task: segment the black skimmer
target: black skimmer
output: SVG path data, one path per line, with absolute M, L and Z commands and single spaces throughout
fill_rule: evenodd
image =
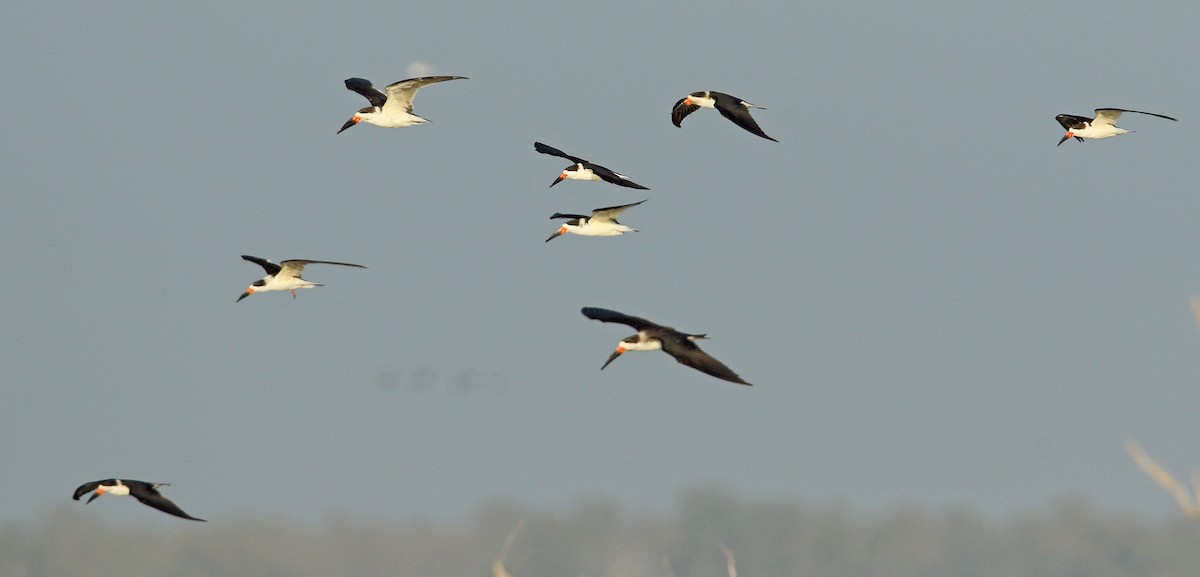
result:
M 1100 108 L 1095 110 L 1095 116 L 1091 118 L 1066 114 L 1059 114 L 1055 118 L 1067 132 L 1060 141 L 1058 145 L 1073 137 L 1082 142 L 1085 139 L 1101 139 L 1132 132 L 1115 126 L 1115 121 L 1124 113 L 1128 112 L 1149 115 L 1174 121 L 1178 119 L 1160 114 L 1130 110 L 1111 108 Z
M 456 76 L 432 76 L 403 80 L 386 86 L 386 93 L 375 88 L 370 81 L 360 78 L 349 78 L 344 81 L 346 88 L 363 95 L 372 105 L 361 109 L 340 128 L 339 133 L 360 122 L 364 122 L 387 128 L 397 128 L 428 122 L 428 120 L 414 114 L 412 102 L 419 89 L 430 84 L 451 80 L 467 78 Z
M 560 176 L 551 183 L 550 187 L 552 187 L 565 179 L 584 180 L 601 180 L 621 186 L 638 189 L 648 190 L 648 188 L 633 182 L 627 177 L 602 166 L 590 162 L 584 159 L 569 155 L 557 149 L 536 141 L 534 147 L 537 152 L 567 159 L 576 164 L 564 168 Z
M 314 283 L 301 278 L 301 273 L 307 264 L 327 264 L 363 268 L 367 267 L 356 264 L 315 260 L 285 260 L 278 264 L 273 263 L 264 259 L 248 255 L 242 255 L 243 259 L 260 265 L 266 270 L 267 276 L 251 284 L 237 300 L 238 302 L 250 295 L 259 292 L 281 290 L 291 290 L 294 299 L 296 295 L 295 290 L 299 288 L 310 288 L 323 285 L 319 283 Z
M 677 101 L 673 107 L 671 118 L 674 125 L 680 127 L 684 118 L 700 108 L 716 108 L 721 115 L 748 131 L 763 138 L 777 142 L 777 140 L 765 134 L 750 114 L 749 109 L 753 108 L 766 109 L 728 94 L 712 91 L 699 91 Z
M 571 219 L 563 223 L 560 228 L 544 242 L 548 242 L 565 233 L 571 233 L 586 236 L 615 236 L 630 232 L 638 231 L 622 224 L 616 220 L 622 212 L 632 207 L 639 205 L 646 200 L 638 202 L 624 205 L 595 209 L 590 216 L 585 215 L 556 213 L 549 218 L 554 219 L 564 218 Z
M 638 333 L 619 342 L 616 349 L 600 369 L 602 370 L 626 351 L 640 351 L 661 350 L 674 357 L 678 362 L 715 377 L 736 383 L 750 385 L 725 365 L 699 348 L 693 341 L 709 338 L 704 334 L 687 334 L 652 322 L 645 319 L 602 308 L 586 307 L 580 312 L 588 318 L 605 322 L 612 322 L 624 324 L 636 329 Z
M 103 494 L 108 494 L 116 496 L 132 496 L 142 503 L 169 514 L 186 519 L 197 521 L 206 521 L 201 519 L 190 516 L 159 492 L 157 488 L 169 485 L 169 483 L 152 483 L 134 480 L 112 479 L 107 479 L 83 484 L 76 489 L 73 495 L 73 499 L 78 501 L 86 493 L 93 492 L 92 496 L 84 504 L 88 504 Z

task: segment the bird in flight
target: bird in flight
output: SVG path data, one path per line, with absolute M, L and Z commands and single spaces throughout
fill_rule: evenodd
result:
M 254 293 L 279 290 L 291 290 L 294 299 L 296 295 L 295 290 L 299 288 L 310 288 L 323 285 L 319 283 L 314 283 L 299 277 L 307 264 L 327 264 L 363 268 L 367 268 L 362 265 L 338 262 L 314 260 L 283 260 L 279 265 L 258 257 L 247 255 L 242 255 L 243 259 L 258 264 L 263 267 L 268 275 L 252 283 L 237 300 L 238 302 Z
M 692 93 L 676 102 L 672 109 L 671 122 L 677 127 L 681 127 L 681 123 L 685 117 L 700 108 L 714 108 L 723 116 L 749 132 L 763 138 L 777 142 L 775 138 L 768 136 L 759 126 L 751 115 L 749 109 L 754 108 L 765 109 L 765 107 L 758 106 L 728 94 L 712 91 L 700 91 Z
M 627 351 L 641 351 L 660 350 L 674 357 L 678 362 L 715 377 L 736 383 L 750 385 L 725 365 L 699 348 L 694 341 L 709 338 L 704 334 L 689 334 L 678 331 L 671 327 L 663 326 L 645 319 L 602 308 L 586 307 L 581 310 L 584 316 L 594 320 L 624 324 L 636 329 L 638 333 L 620 341 L 615 350 L 601 368 L 602 370 Z
M 76 489 L 72 498 L 77 501 L 85 494 L 94 493 L 84 504 L 88 504 L 102 495 L 107 494 L 117 496 L 131 496 L 144 504 L 169 514 L 186 519 L 198 521 L 206 521 L 201 519 L 190 516 L 159 492 L 158 488 L 170 483 L 152 483 L 134 480 L 112 479 L 107 479 L 83 484 Z
M 645 200 L 625 205 L 594 209 L 590 215 L 556 213 L 549 218 L 554 219 L 564 218 L 568 220 L 562 224 L 558 230 L 546 239 L 545 243 L 563 234 L 570 233 L 586 236 L 615 236 L 630 232 L 638 231 L 618 222 L 617 219 L 624 211 L 645 202 Z
M 387 128 L 397 128 L 428 122 L 428 120 L 414 114 L 412 102 L 416 94 L 421 88 L 430 84 L 451 80 L 467 78 L 458 76 L 433 76 L 408 79 L 396 82 L 386 87 L 386 93 L 374 87 L 370 81 L 362 78 L 349 78 L 344 81 L 346 88 L 358 93 L 366 98 L 372 105 L 359 110 L 338 130 L 338 134 L 361 121 Z
M 1058 144 L 1058 146 L 1072 137 L 1081 142 L 1085 139 L 1101 139 L 1132 132 L 1115 126 L 1116 120 L 1124 113 L 1134 113 L 1155 116 L 1177 122 L 1176 118 L 1154 113 L 1112 108 L 1100 108 L 1095 110 L 1095 116 L 1091 118 L 1066 114 L 1059 114 L 1055 118 L 1067 131 Z
M 566 179 L 581 180 L 601 180 L 624 187 L 647 190 L 647 187 L 635 183 L 625 176 L 600 165 L 592 163 L 584 159 L 569 155 L 557 149 L 539 142 L 535 142 L 534 147 L 537 152 L 563 158 L 575 163 L 563 169 L 562 173 L 551 183 L 550 188 Z

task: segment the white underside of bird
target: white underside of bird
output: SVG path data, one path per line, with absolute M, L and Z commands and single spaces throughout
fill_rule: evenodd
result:
M 637 230 L 622 224 L 612 221 L 598 221 L 598 219 L 590 219 L 578 225 L 564 224 L 560 227 L 559 232 L 561 234 L 571 233 L 583 236 L 616 236 L 630 232 L 637 232 Z
M 1101 139 L 1128 133 L 1133 131 L 1117 127 L 1111 124 L 1104 124 L 1088 123 L 1081 129 L 1071 130 L 1069 136 L 1087 139 Z
M 377 112 L 359 113 L 353 116 L 352 120 L 356 122 L 365 122 L 377 126 L 387 128 L 397 128 L 426 123 L 428 120 L 418 116 L 408 113 L 403 110 L 394 109 L 390 110 L 386 106 Z
M 117 496 L 126 496 L 130 495 L 130 487 L 119 483 L 115 485 L 102 485 L 98 486 L 95 492 L 97 495 L 106 494 Z
M 567 179 L 589 181 L 594 181 L 603 180 L 592 170 L 577 164 L 576 170 L 564 170 L 562 173 L 562 177 Z M 617 175 L 623 178 L 628 178 L 623 175 Z

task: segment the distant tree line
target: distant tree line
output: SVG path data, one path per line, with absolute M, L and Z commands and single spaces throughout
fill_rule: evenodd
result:
M 721 543 L 735 554 L 737 577 L 1195 577 L 1200 575 L 1200 525 L 1184 518 L 1151 520 L 1095 511 L 1079 498 L 1065 498 L 1043 511 L 994 520 L 969 511 L 899 507 L 883 513 L 864 514 L 844 505 L 809 506 L 790 501 L 745 499 L 715 488 L 685 492 L 671 515 L 630 513 L 603 499 L 582 500 L 566 512 L 538 511 L 516 503 L 498 502 L 481 507 L 469 522 L 453 527 L 418 521 L 403 523 L 335 517 L 315 527 L 254 518 L 224 519 L 206 524 L 182 524 L 167 531 L 147 526 L 114 526 L 79 508 L 55 509 L 35 526 L 0 527 L 0 577 L 488 577 L 510 531 L 523 519 L 524 525 L 503 563 L 512 577 L 728 577 Z

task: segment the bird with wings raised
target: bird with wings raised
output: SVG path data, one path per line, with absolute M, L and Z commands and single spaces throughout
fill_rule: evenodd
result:
M 624 205 L 594 209 L 590 215 L 556 213 L 549 218 L 554 219 L 568 219 L 545 242 L 549 241 L 563 234 L 570 233 L 585 236 L 615 236 L 630 232 L 638 231 L 620 223 L 616 220 L 625 210 L 643 203 L 643 201 Z
M 428 77 L 413 78 L 396 82 L 386 87 L 386 93 L 374 87 L 370 81 L 362 78 L 349 78 L 344 81 L 346 88 L 358 93 L 366 98 L 371 105 L 359 110 L 339 129 L 339 133 L 361 122 L 387 128 L 400 128 L 429 121 L 413 113 L 413 100 L 416 94 L 422 87 L 435 83 L 466 78 L 458 76 L 432 76 Z
M 295 290 L 301 288 L 310 288 L 324 285 L 305 280 L 300 276 L 307 264 L 324 264 L 363 268 L 367 267 L 357 264 L 328 261 L 295 259 L 282 261 L 278 264 L 258 257 L 247 255 L 242 255 L 243 259 L 258 264 L 266 271 L 267 275 L 251 284 L 237 300 L 239 301 L 257 292 L 285 290 L 290 290 L 295 299 Z
M 1154 116 L 1170 120 L 1177 121 L 1175 118 L 1159 114 L 1131 110 L 1111 108 L 1097 108 L 1093 118 L 1066 114 L 1059 114 L 1055 118 L 1067 132 L 1059 141 L 1058 146 L 1072 137 L 1081 142 L 1085 139 L 1101 139 L 1132 132 L 1115 126 L 1116 120 L 1124 113 L 1133 113 Z

